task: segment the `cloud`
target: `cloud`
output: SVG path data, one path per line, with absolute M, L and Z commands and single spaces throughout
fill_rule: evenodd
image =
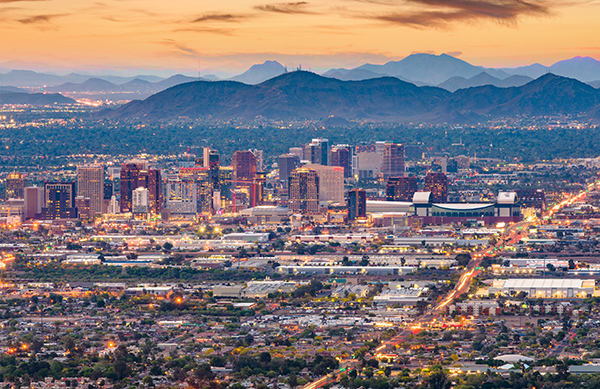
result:
M 50 23 L 52 19 L 59 17 L 68 16 L 68 14 L 40 14 L 42 15 L 37 15 L 22 19 L 19 19 L 18 22 L 25 24 L 49 23 Z
M 260 11 L 269 12 L 287 14 L 315 14 L 315 12 L 310 11 L 306 9 L 309 3 L 305 1 L 301 1 L 299 2 L 275 3 L 271 4 L 261 5 L 256 6 L 253 8 Z
M 248 17 L 247 15 L 236 14 L 222 13 L 209 13 L 201 16 L 193 20 L 192 19 L 192 23 L 199 23 L 215 21 L 226 22 L 238 22 Z
M 0 4 L 8 3 L 23 2 L 43 1 L 51 1 L 49 0 L 0 0 Z
M 479 20 L 492 20 L 509 25 L 514 25 L 521 16 L 544 16 L 552 14 L 553 9 L 562 4 L 558 2 L 543 2 L 539 0 L 409 0 L 352 0 L 373 4 L 384 5 L 388 7 L 387 12 L 358 15 L 356 17 L 415 27 L 441 27 L 453 22 L 471 22 Z M 389 7 L 394 7 L 394 10 L 389 10 Z
M 189 57 L 193 57 L 195 58 L 201 56 L 200 52 L 196 51 L 196 50 L 178 42 L 172 39 L 165 39 L 157 42 L 155 42 L 161 45 L 168 46 L 176 52 L 185 56 Z
M 213 34 L 230 36 L 234 35 L 235 29 L 229 28 L 223 28 L 203 27 L 199 27 L 195 26 L 193 27 L 189 27 L 179 28 L 172 31 L 175 32 L 191 32 L 200 33 Z

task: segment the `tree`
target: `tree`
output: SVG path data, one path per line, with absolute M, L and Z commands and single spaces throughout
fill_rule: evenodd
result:
M 471 260 L 471 255 L 467 253 L 461 253 L 456 256 L 455 259 L 456 260 L 458 265 L 463 267 L 468 265 Z
M 291 387 L 289 388 L 294 389 L 298 384 L 298 380 L 296 375 L 292 374 L 288 376 L 287 384 Z
M 419 313 L 422 314 L 424 313 L 429 304 L 426 300 L 419 300 L 416 304 L 416 308 Z
M 442 370 L 437 370 L 439 371 L 434 372 L 427 377 L 424 381 L 423 385 L 421 387 L 424 389 L 449 389 L 452 387 L 452 383 L 447 376 Z

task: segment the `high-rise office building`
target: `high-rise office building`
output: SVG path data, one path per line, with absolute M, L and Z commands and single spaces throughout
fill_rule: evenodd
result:
M 102 213 L 102 207 L 104 196 L 104 169 L 102 166 L 94 165 L 88 166 L 79 166 L 77 169 L 77 197 L 82 197 L 89 198 L 90 204 L 89 203 L 90 210 L 89 215 L 92 219 L 97 214 Z
M 366 218 L 366 191 L 362 189 L 352 189 L 348 194 L 348 216 L 349 220 L 355 220 L 361 218 Z
M 44 200 L 44 187 L 25 187 L 25 195 L 26 219 L 32 219 L 41 214 L 42 209 L 45 205 Z
M 297 155 L 289 153 L 290 154 L 284 154 L 279 156 L 278 160 L 279 172 L 279 179 L 282 181 L 287 181 L 292 171 L 300 165 L 300 159 Z
M 104 182 L 103 187 L 103 199 L 108 200 L 110 200 L 111 199 L 113 194 L 114 194 L 114 183 L 112 182 Z
M 400 143 L 394 142 L 385 142 L 383 145 L 383 152 L 382 165 L 381 172 L 384 180 L 386 180 L 390 177 L 403 177 L 405 168 L 404 167 L 404 145 Z
M 264 151 L 262 150 L 255 149 L 251 151 L 254 154 L 256 162 L 257 167 L 257 171 L 263 171 L 264 169 Z
M 198 201 L 197 200 L 198 193 L 197 189 L 197 185 L 194 181 L 168 180 L 166 186 L 166 206 L 172 215 L 195 215 L 197 212 Z
M 46 182 L 44 188 L 45 205 L 42 209 L 41 216 L 43 220 L 62 219 L 77 219 L 77 209 L 74 203 L 74 188 L 75 184 L 72 182 Z
M 431 201 L 438 203 L 443 203 L 447 202 L 448 194 L 448 181 L 447 177 L 444 173 L 440 173 L 428 172 L 425 178 L 425 192 L 431 192 Z
M 298 156 L 299 160 L 304 160 L 304 148 L 302 147 L 293 147 L 289 149 L 289 154 L 293 154 L 297 156 Z
M 148 165 L 147 161 L 139 161 L 134 160 L 122 165 L 120 174 L 121 198 L 121 213 L 132 212 L 133 191 L 140 187 L 148 189 L 149 195 L 149 213 L 160 214 L 162 207 L 162 179 L 160 170 L 156 169 L 148 169 Z
M 94 217 L 92 212 L 91 205 L 91 200 L 89 197 L 81 196 L 77 196 L 75 199 L 75 206 L 77 209 L 79 219 L 86 220 L 90 220 Z
M 251 151 L 236 151 L 232 158 L 234 188 L 238 189 L 245 193 L 249 199 L 250 198 L 253 184 L 257 169 L 256 159 L 254 155 Z
M 132 198 L 132 213 L 137 214 L 146 214 L 150 213 L 150 191 L 146 188 L 142 187 L 138 187 L 133 191 Z
M 254 179 L 252 189 L 250 196 L 250 206 L 255 207 L 263 204 L 264 198 L 264 190 L 266 179 L 265 172 L 257 172 Z
M 120 213 L 120 206 L 119 202 L 116 197 L 116 195 L 113 195 L 110 200 L 107 207 L 107 213 L 115 215 Z
M 146 174 L 147 179 L 145 185 L 142 186 L 148 189 L 149 195 L 149 213 L 156 215 L 160 214 L 162 209 L 163 199 L 162 180 L 161 171 L 158 169 L 149 169 Z
M 413 199 L 414 193 L 418 191 L 418 186 L 416 177 L 391 177 L 387 179 L 386 190 L 386 201 L 402 201 L 411 202 Z
M 196 167 L 194 168 L 181 168 L 179 171 L 179 177 L 182 181 L 195 183 L 196 189 L 197 212 L 203 214 L 207 215 L 212 213 L 214 200 L 213 196 L 216 193 L 213 189 L 213 183 L 211 179 L 211 171 L 209 167 Z M 220 181 L 218 186 L 221 186 Z
M 311 143 L 305 145 L 303 151 L 304 159 L 308 160 L 313 164 L 318 164 L 326 166 L 330 165 L 329 164 L 329 140 L 322 138 L 314 138 Z
M 302 167 L 293 171 L 289 179 L 289 207 L 292 211 L 302 213 L 310 213 L 314 214 L 319 212 L 319 178 L 316 171 L 306 167 Z
M 321 202 L 344 203 L 344 168 L 336 166 L 309 165 L 312 170 L 316 171 L 319 178 L 319 201 Z
M 143 161 L 131 161 L 122 165 L 120 172 L 120 185 L 121 207 L 121 213 L 127 213 L 132 212 L 132 201 L 133 191 L 140 186 L 140 180 L 141 172 L 147 169 L 147 162 Z
M 108 211 L 110 204 L 111 200 L 114 194 L 114 182 L 104 182 L 103 187 L 102 213 L 111 213 Z
M 336 146 L 331 149 L 330 154 L 330 166 L 336 166 L 344 168 L 344 177 L 348 178 L 352 176 L 352 156 L 350 147 Z
M 6 181 L 6 186 L 5 195 L 6 193 L 5 199 L 24 199 L 24 192 L 26 184 L 26 179 L 22 174 L 18 173 L 12 173 L 7 176 Z

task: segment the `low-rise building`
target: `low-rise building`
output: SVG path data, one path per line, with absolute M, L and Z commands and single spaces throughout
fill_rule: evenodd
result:
M 509 296 L 521 292 L 527 293 L 529 298 L 584 298 L 593 295 L 595 287 L 595 280 L 591 279 L 586 280 L 578 279 L 532 279 L 526 278 L 524 279 L 516 279 L 494 280 L 492 285 L 489 289 L 489 294 L 499 294 Z

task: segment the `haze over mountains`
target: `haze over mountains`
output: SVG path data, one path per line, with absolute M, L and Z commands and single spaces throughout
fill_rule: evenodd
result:
M 392 61 L 382 65 L 365 64 L 353 69 L 336 68 L 322 74 L 327 77 L 355 81 L 386 76 L 392 76 L 419 86 L 425 85 L 438 86 L 452 90 L 460 88 L 490 84 L 498 86 L 518 86 L 528 82 L 526 78 L 509 78 L 514 75 L 529 77 L 529 80 L 537 78 L 544 74 L 549 73 L 572 78 L 597 86 L 600 81 L 600 62 L 590 57 L 578 57 L 558 62 L 550 66 L 535 64 L 523 67 L 495 69 L 472 65 L 467 62 L 449 55 L 413 54 L 399 61 Z M 120 77 L 112 75 L 92 77 L 74 73 L 63 76 L 40 73 L 24 70 L 13 70 L 6 73 L 0 73 L 0 85 L 33 88 L 46 87 L 63 93 L 74 92 L 94 92 L 103 91 L 113 93 L 128 93 L 137 98 L 145 97 L 179 83 L 202 79 L 201 78 L 178 75 L 166 79 L 150 75 L 141 75 L 133 77 Z M 257 84 L 285 73 L 287 69 L 276 61 L 266 61 L 265 63 L 253 65 L 246 72 L 228 79 L 248 84 Z M 107 81 L 115 85 L 100 85 L 96 79 Z M 216 76 L 208 75 L 204 79 L 214 81 L 218 80 Z M 75 85 L 84 83 L 91 79 L 95 81 L 84 85 Z
M 303 71 L 298 71 L 284 74 L 257 85 L 250 85 L 229 81 L 208 82 L 202 81 L 178 85 L 141 101 L 133 101 L 115 110 L 102 113 L 103 117 L 118 118 L 135 118 L 145 120 L 166 120 L 182 118 L 219 119 L 238 119 L 253 120 L 257 118 L 293 120 L 322 120 L 332 116 L 344 119 L 367 119 L 379 121 L 444 122 L 470 122 L 485 121 L 498 116 L 574 114 L 581 114 L 595 120 L 600 104 L 600 90 L 574 79 L 547 74 L 520 87 L 500 88 L 488 85 L 459 90 L 453 93 L 437 87 L 420 87 L 393 77 L 382 77 L 358 81 L 343 81 Z

